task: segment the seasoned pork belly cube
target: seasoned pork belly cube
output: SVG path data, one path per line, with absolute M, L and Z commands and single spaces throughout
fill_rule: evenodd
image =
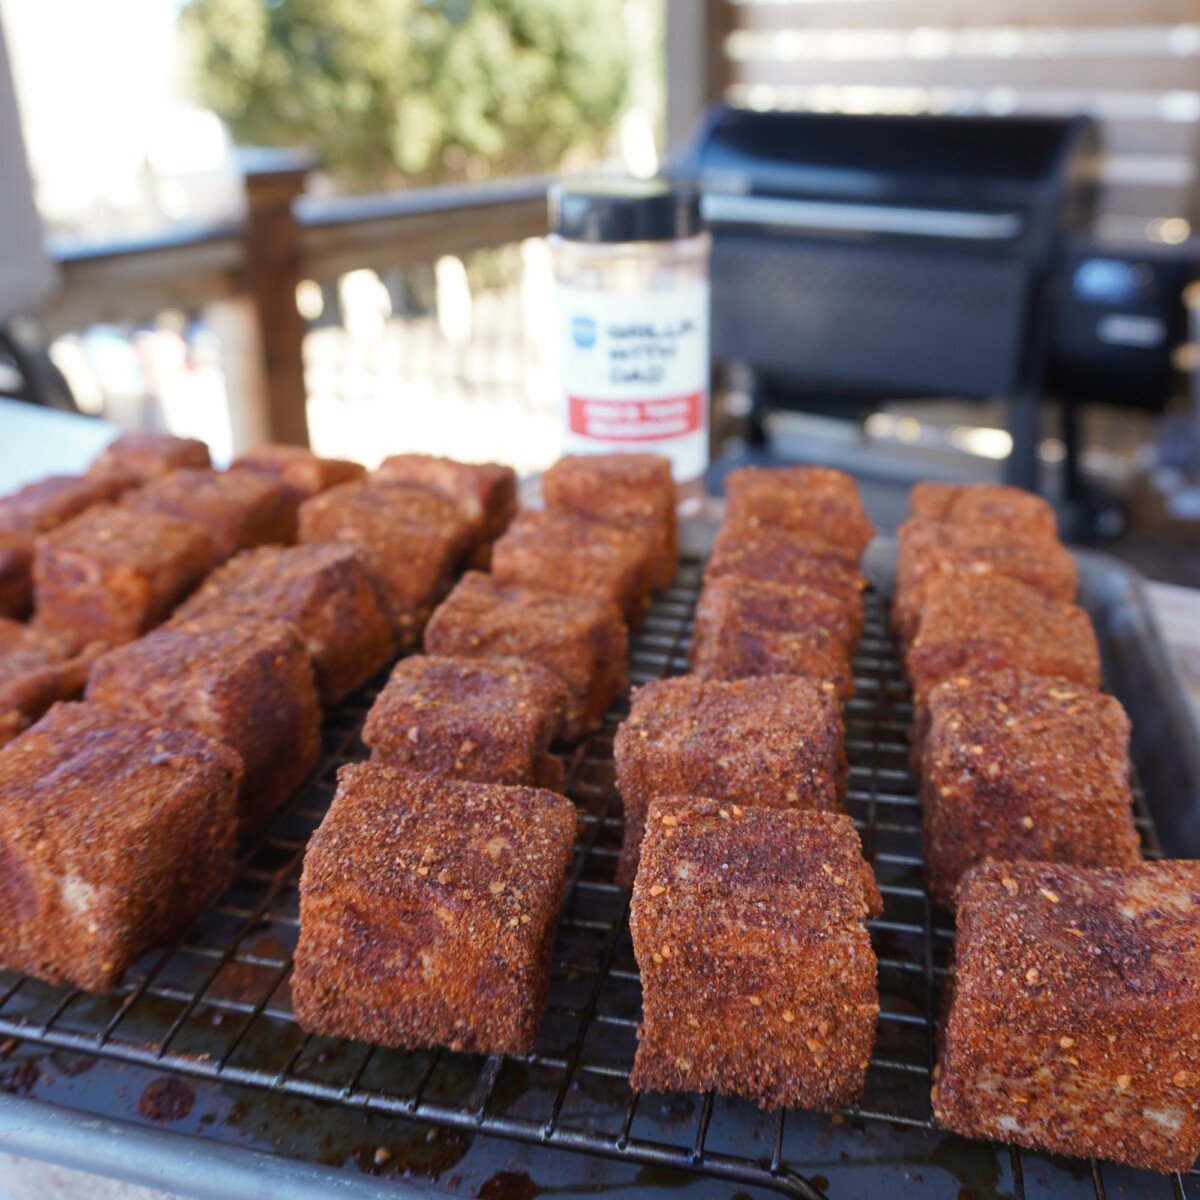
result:
M 940 1060 L 933 1095 L 935 1117 L 942 1126 L 966 1136 L 993 1139 L 1072 1156 L 1102 1158 L 1156 1171 L 1187 1171 L 1200 1151 L 1200 861 L 1174 861 L 1099 868 L 1033 863 L 991 863 L 974 868 L 964 878 L 959 895 L 953 992 L 941 1036 Z
M 850 1103 L 862 1090 L 879 1012 L 875 959 L 866 925 L 867 915 L 882 911 L 879 894 L 850 819 L 844 815 L 788 809 L 744 808 L 710 800 L 656 800 L 651 806 L 632 902 L 631 929 L 643 990 L 643 1017 L 631 1083 L 639 1091 L 715 1091 L 747 1097 L 765 1107 L 802 1107 L 830 1111 Z
M 0 966 L 57 983 L 70 982 L 88 992 L 109 989 L 143 950 L 178 934 L 231 879 L 234 868 L 236 801 L 242 766 L 235 752 L 197 733 L 111 712 L 89 704 L 58 704 L 0 753 L 0 913 Z
M 808 679 L 776 676 L 727 682 L 684 676 L 649 683 L 634 693 L 629 717 L 621 724 L 614 742 L 617 779 L 625 810 L 624 842 L 617 877 L 622 888 L 632 886 L 649 805 L 655 798 L 692 795 L 743 805 L 837 811 L 841 806 L 847 771 L 841 714 L 835 698 Z
M 460 781 L 387 769 L 373 764 L 355 764 L 341 769 L 337 795 L 307 850 L 300 887 L 300 934 L 291 986 L 296 1019 L 303 1028 L 322 1035 L 349 1037 L 391 1047 L 439 1046 L 485 1054 L 526 1053 L 532 1049 L 545 1004 L 551 940 L 575 837 L 575 811 L 571 802 L 548 791 Z

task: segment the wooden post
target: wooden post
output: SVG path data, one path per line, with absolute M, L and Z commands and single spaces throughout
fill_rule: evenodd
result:
M 247 207 L 244 237 L 244 282 L 253 304 L 259 334 L 265 390 L 266 430 L 269 440 L 304 446 L 309 445 L 303 356 L 304 322 L 296 303 L 296 289 L 302 278 L 300 232 L 292 210 L 293 201 L 304 191 L 306 178 L 315 163 L 310 156 L 287 150 L 252 150 L 242 154 Z
M 666 115 L 667 153 L 677 150 L 694 134 L 699 118 L 708 105 L 722 98 L 729 83 L 729 72 L 724 50 L 725 40 L 733 25 L 730 0 L 666 0 L 666 70 L 667 82 Z

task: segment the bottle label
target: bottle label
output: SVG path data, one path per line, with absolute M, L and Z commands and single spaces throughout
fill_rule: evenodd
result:
M 702 474 L 708 462 L 709 384 L 709 286 L 698 282 L 669 290 L 630 295 L 562 285 L 557 288 L 560 326 L 560 367 L 564 398 L 565 452 L 572 453 L 611 451 L 659 453 L 670 458 L 676 481 L 692 480 Z

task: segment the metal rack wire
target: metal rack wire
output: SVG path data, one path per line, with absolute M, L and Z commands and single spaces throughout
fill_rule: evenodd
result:
M 628 1087 L 640 1007 L 640 986 L 627 922 L 627 896 L 612 883 L 621 837 L 621 804 L 613 786 L 612 737 L 628 706 L 618 703 L 595 735 L 569 757 L 567 792 L 579 808 L 578 840 L 556 937 L 548 1008 L 534 1053 L 524 1057 L 482 1057 L 438 1051 L 399 1052 L 305 1034 L 292 1019 L 288 980 L 297 931 L 297 885 L 305 847 L 332 797 L 338 766 L 365 755 L 357 733 L 376 690 L 369 687 L 329 715 L 323 763 L 306 789 L 244 851 L 236 881 L 178 943 L 145 956 L 117 991 L 97 997 L 0 971 L 0 1036 L 203 1079 L 213 1079 L 438 1126 L 696 1173 L 814 1200 L 830 1185 L 815 1164 L 836 1159 L 848 1170 L 869 1159 L 863 1133 L 879 1123 L 913 1143 L 904 1149 L 917 1164 L 929 1156 L 932 1125 L 929 1100 L 937 993 L 952 940 L 952 925 L 933 912 L 921 879 L 920 812 L 907 762 L 908 693 L 890 641 L 885 602 L 868 592 L 865 631 L 855 660 L 856 696 L 847 706 L 848 804 L 885 899 L 884 915 L 870 925 L 878 961 L 882 1012 L 864 1097 L 843 1114 L 768 1113 L 710 1094 L 699 1099 L 639 1096 Z M 687 560 L 671 589 L 656 599 L 632 643 L 631 672 L 635 684 L 683 671 L 702 564 Z M 1198 1192 L 1195 1175 L 1168 1177 L 1120 1174 L 1121 1193 L 1179 1197 Z M 1023 1198 L 1032 1156 L 1013 1148 L 1006 1168 L 1013 1194 Z M 1149 854 L 1158 854 L 1154 832 L 1139 796 L 1138 823 Z M 1106 1167 L 1089 1165 L 1095 1196 L 1106 1197 Z M 980 1146 L 993 1171 L 996 1153 Z

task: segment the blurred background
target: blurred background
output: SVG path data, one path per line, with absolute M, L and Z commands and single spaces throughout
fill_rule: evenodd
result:
M 0 0 L 2 24 L 44 248 L 26 237 L 25 301 L 0 308 L 0 392 L 104 416 L 125 426 L 202 436 L 222 458 L 269 436 L 368 463 L 405 449 L 505 460 L 530 473 L 554 460 L 560 443 L 552 274 L 545 240 L 545 178 L 587 171 L 648 176 L 665 169 L 697 178 L 714 197 L 714 461 L 720 466 L 761 456 L 836 462 L 885 495 L 916 478 L 1017 478 L 1056 496 L 1079 536 L 1123 540 L 1148 571 L 1200 531 L 1200 420 L 1197 416 L 1196 222 L 1200 219 L 1200 17 L 1193 0 L 1006 0 L 986 7 L 958 0 L 179 0 Z M 848 179 L 879 206 L 1014 218 L 1024 231 L 998 248 L 940 228 L 928 248 L 895 245 L 894 213 L 868 232 L 820 225 L 811 204 L 845 203 Z M 820 332 L 800 362 L 774 353 L 787 328 L 750 353 L 745 325 L 782 246 L 779 286 L 842 299 L 844 319 Z M 941 147 L 922 134 L 907 151 L 878 116 L 1004 118 L 976 148 Z M 940 336 L 933 295 L 975 315 L 961 337 L 996 369 L 977 371 Z M 857 369 L 880 342 L 870 321 L 888 321 L 918 363 L 909 371 Z M 905 323 L 861 300 L 901 277 Z M 738 206 L 746 189 L 802 205 L 765 214 Z M 824 113 L 862 118 L 828 138 L 808 120 Z M 1023 122 L 1031 117 L 1058 120 L 1049 143 Z M 732 106 L 733 120 L 704 116 L 719 101 Z M 1056 188 L 1080 199 L 1065 217 Z M 752 122 L 794 113 L 799 125 Z M 943 252 L 959 237 L 957 267 Z

